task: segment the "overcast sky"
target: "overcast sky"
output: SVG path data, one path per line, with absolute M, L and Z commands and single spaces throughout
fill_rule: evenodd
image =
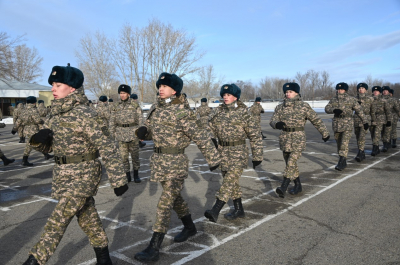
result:
M 65 65 L 69 62 L 73 67 L 78 64 L 75 54 L 79 40 L 88 33 L 93 33 L 99 30 L 110 36 L 116 37 L 123 25 L 127 23 L 139 27 L 145 27 L 153 17 L 164 23 L 169 23 L 176 29 L 184 29 L 190 34 L 196 37 L 198 48 L 206 52 L 199 65 L 213 65 L 218 75 L 224 77 L 224 82 L 233 82 L 237 80 L 251 81 L 257 85 L 262 78 L 271 77 L 293 78 L 297 72 L 304 72 L 310 69 L 329 72 L 334 83 L 342 82 L 363 81 L 368 75 L 391 82 L 400 82 L 400 0 L 333 0 L 296 1 L 280 0 L 263 1 L 191 0 L 149 1 L 131 0 L 101 0 L 95 1 L 83 0 L 0 0 L 0 31 L 6 31 L 12 38 L 26 33 L 28 47 L 36 47 L 43 58 L 43 76 L 39 83 L 47 86 L 47 79 L 53 65 Z

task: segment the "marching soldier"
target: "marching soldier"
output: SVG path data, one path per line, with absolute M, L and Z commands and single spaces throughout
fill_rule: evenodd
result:
M 97 121 L 97 113 L 88 106 L 88 100 L 84 93 L 82 85 L 84 78 L 83 74 L 79 69 L 68 66 L 54 66 L 48 80 L 55 98 L 52 104 L 51 112 L 42 130 L 32 136 L 30 143 L 39 151 L 54 150 L 56 163 L 53 169 L 52 198 L 59 201 L 44 227 L 44 231 L 38 243 L 34 245 L 29 254 L 29 258 L 23 265 L 32 265 L 45 264 L 56 249 L 72 219 L 77 216 L 78 224 L 88 237 L 91 245 L 96 253 L 97 264 L 112 265 L 108 248 L 108 238 L 102 226 L 101 220 L 96 210 L 94 198 L 98 190 L 101 178 L 101 163 L 98 158 L 100 155 L 107 169 L 108 177 L 115 194 L 120 197 L 128 188 L 127 183 L 118 151 L 110 138 L 104 135 Z
M 337 165 L 334 169 L 341 171 L 347 167 L 346 159 L 348 154 L 348 147 L 351 136 L 352 130 L 354 126 L 353 115 L 353 110 L 362 119 L 363 126 L 366 131 L 369 127 L 367 119 L 363 113 L 360 105 L 355 98 L 351 97 L 347 94 L 348 88 L 348 84 L 343 82 L 336 85 L 337 95 L 329 101 L 325 108 L 325 112 L 328 114 L 334 114 L 332 121 L 332 125 L 335 137 L 337 144 L 337 148 L 339 156 L 340 157 Z
M 137 130 L 137 135 L 141 140 L 148 139 L 152 139 L 154 143 L 154 152 L 151 158 L 151 177 L 150 181 L 161 183 L 163 190 L 157 208 L 156 220 L 152 229 L 154 233 L 148 247 L 135 255 L 135 259 L 144 262 L 159 260 L 159 249 L 169 226 L 172 208 L 182 221 L 184 228 L 179 234 L 174 237 L 174 242 L 182 242 L 187 240 L 187 238 L 196 234 L 197 230 L 192 220 L 190 211 L 187 204 L 181 195 L 181 190 L 183 189 L 184 181 L 188 176 L 188 167 L 189 163 L 188 158 L 184 153 L 185 148 L 189 145 L 191 141 L 194 141 L 205 157 L 212 170 L 216 169 L 220 163 L 220 157 L 211 139 L 209 132 L 198 127 L 196 123 L 196 118 L 193 112 L 186 108 L 184 99 L 180 97 L 183 86 L 183 81 L 176 74 L 161 73 L 156 85 L 159 90 L 159 95 L 157 103 L 152 108 L 146 120 L 144 125 Z
M 358 148 L 359 150 L 355 158 L 359 162 L 365 159 L 365 151 L 364 153 L 366 135 L 367 131 L 364 128 L 363 122 L 360 116 L 355 113 L 353 117 L 354 121 L 354 131 L 356 136 Z M 367 95 L 366 91 L 368 90 L 368 85 L 365 83 L 359 83 L 357 86 L 358 93 L 356 97 L 357 101 L 360 105 L 364 114 L 368 124 L 371 125 L 371 110 L 372 106 L 373 98 Z M 372 128 L 370 125 L 370 130 Z
M 330 137 L 329 132 L 325 125 L 308 103 L 302 101 L 299 94 L 300 92 L 300 86 L 296 83 L 287 83 L 283 85 L 283 91 L 285 95 L 284 102 L 280 104 L 276 107 L 270 122 L 271 128 L 282 130 L 279 137 L 280 149 L 282 150 L 284 159 L 287 164 L 283 173 L 283 181 L 280 187 L 275 190 L 279 197 L 284 198 L 291 180 L 293 180 L 295 185 L 289 192 L 290 194 L 295 195 L 302 192 L 302 188 L 299 175 L 299 170 L 297 165 L 297 161 L 306 147 L 306 137 L 304 127 L 308 119 L 321 134 L 324 142 L 328 141 Z
M 249 108 L 250 113 L 251 113 L 259 127 L 260 127 L 260 131 L 263 139 L 267 139 L 266 138 L 263 134 L 261 130 L 261 113 L 264 113 L 264 110 L 262 106 L 261 105 L 261 97 L 256 97 L 256 98 L 253 105 Z
M 382 138 L 383 142 L 382 152 L 387 152 L 388 150 L 391 146 L 391 141 L 392 127 L 394 123 L 392 121 L 397 118 L 400 114 L 400 109 L 397 103 L 394 98 L 390 96 L 390 90 L 391 90 L 389 86 L 383 86 L 382 88 L 383 100 L 384 98 L 387 102 L 389 110 L 389 116 L 390 122 L 386 122 L 388 126 L 383 127 L 383 134 Z
M 8 159 L 1 150 L 0 148 L 0 159 L 3 161 L 4 165 L 5 166 L 9 164 L 14 162 L 16 160 L 14 159 Z M 2 120 L 3 116 L 1 109 L 0 112 L 0 121 Z
M 382 88 L 379 86 L 373 86 L 372 90 L 374 101 L 372 102 L 371 113 L 371 125 L 372 127 L 371 132 L 371 136 L 373 144 L 373 148 L 371 154 L 373 156 L 380 154 L 379 143 L 383 134 L 384 127 L 391 127 L 391 121 L 389 104 L 387 102 L 382 96 Z
M 391 138 L 391 142 L 392 148 L 396 148 L 397 147 L 396 143 L 397 139 L 397 124 L 399 119 L 399 115 L 395 112 L 393 112 L 392 123 Z M 393 97 L 394 93 L 394 89 L 390 89 L 390 95 L 393 99 L 394 103 L 396 104 L 399 109 L 400 107 L 400 101 L 396 98 Z
M 99 118 L 101 119 L 101 127 L 103 132 L 106 136 L 110 136 L 109 129 L 108 130 L 109 126 L 110 114 L 111 116 L 109 107 L 107 103 L 107 96 L 103 95 L 99 97 L 99 99 L 96 110 L 97 113 Z
M 114 139 L 118 141 L 119 148 L 124 166 L 128 182 L 132 182 L 130 171 L 129 154 L 131 154 L 134 174 L 134 183 L 141 183 L 138 172 L 140 167 L 139 152 L 139 139 L 135 136 L 135 131 L 142 123 L 142 111 L 137 102 L 130 98 L 131 91 L 131 87 L 122 83 L 118 88 L 118 93 L 120 97 L 120 101 L 115 105 L 115 109 L 111 112 L 110 127 L 111 134 Z
M 44 120 L 45 120 L 48 112 L 46 107 L 44 105 L 44 101 L 42 100 L 38 100 L 38 107 L 37 107 L 40 117 Z M 40 124 L 39 126 L 39 130 L 43 128 L 43 125 Z
M 139 102 L 137 101 L 138 99 L 138 98 L 137 94 L 133 94 L 129 97 L 136 102 Z M 147 145 L 145 144 L 147 143 L 143 143 L 145 142 L 139 140 L 139 147 L 142 148 Z M 140 115 L 142 118 L 143 121 L 143 113 L 141 108 L 140 107 L 141 113 Z M 141 121 L 140 126 L 142 123 Z M 132 157 L 132 154 L 131 155 Z
M 259 127 L 249 113 L 246 105 L 240 101 L 241 89 L 234 84 L 224 84 L 220 90 L 220 95 L 224 101 L 216 110 L 210 121 L 210 127 L 218 141 L 214 140 L 222 159 L 221 162 L 221 168 L 223 179 L 222 185 L 216 195 L 216 201 L 211 210 L 206 210 L 204 216 L 213 222 L 217 222 L 219 214 L 222 208 L 229 199 L 233 199 L 234 210 L 224 215 L 225 219 L 232 220 L 245 217 L 245 214 L 242 203 L 242 193 L 240 188 L 239 181 L 244 169 L 247 168 L 249 153 L 246 143 L 246 138 L 250 139 L 250 144 L 252 152 L 252 160 L 253 168 L 261 164 L 263 157 L 263 147 L 262 138 Z
M 14 127 L 20 117 L 22 112 L 24 108 L 24 104 L 21 102 L 17 102 L 17 107 L 14 111 L 13 119 Z M 19 144 L 20 143 L 25 143 L 24 130 L 23 131 L 24 127 L 22 124 L 18 127 L 18 135 L 20 138 Z
M 202 98 L 201 101 L 201 106 L 198 107 L 196 111 L 196 116 L 200 117 L 199 118 L 198 121 L 199 127 L 203 128 L 204 129 L 209 130 L 209 120 L 211 112 L 212 112 L 210 107 L 209 107 L 207 102 L 207 98 Z

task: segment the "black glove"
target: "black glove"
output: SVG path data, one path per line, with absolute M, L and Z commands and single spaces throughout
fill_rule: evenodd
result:
M 33 140 L 37 143 L 46 143 L 49 138 L 53 136 L 53 134 L 52 130 L 48 129 L 44 129 L 40 130 L 35 134 L 33 136 Z
M 338 116 L 344 112 L 340 109 L 334 109 L 333 112 L 335 115 L 336 116 Z
M 14 136 L 17 132 L 18 131 L 14 130 L 14 127 L 11 132 Z
M 141 140 L 144 140 L 147 133 L 147 127 L 143 126 L 142 126 L 138 128 L 136 132 L 137 137 Z
M 256 166 L 260 165 L 262 161 L 252 161 L 253 167 L 254 170 L 256 167 Z
M 212 171 L 218 168 L 219 166 L 219 164 L 216 165 L 212 167 L 210 167 L 210 171 Z
M 218 143 L 216 139 L 215 138 L 211 138 L 211 139 L 213 142 L 216 148 L 218 149 Z
M 364 130 L 368 130 L 369 126 L 368 122 L 367 124 L 366 122 L 364 125 L 363 123 Z
M 114 188 L 114 192 L 116 196 L 120 196 L 124 194 L 128 189 L 128 185 L 126 184 L 123 186 L 121 186 L 117 188 Z
M 386 127 L 390 127 L 391 125 L 391 121 L 387 121 L 386 126 Z
M 281 129 L 279 130 L 283 129 L 283 128 L 286 124 L 285 123 L 280 121 L 281 122 L 277 122 L 275 125 L 275 128 L 277 129 Z
M 360 101 L 357 102 L 361 105 L 363 103 Z
M 330 138 L 329 134 L 327 137 L 323 138 L 322 138 L 324 142 L 327 142 Z

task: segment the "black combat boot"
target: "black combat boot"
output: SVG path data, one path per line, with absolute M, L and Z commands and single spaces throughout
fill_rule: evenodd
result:
M 25 265 L 39 265 L 38 261 L 36 259 L 33 255 L 29 255 L 28 259 L 22 264 Z
M 242 205 L 242 201 L 241 198 L 239 198 L 234 200 L 233 199 L 234 209 L 234 210 L 224 215 L 225 219 L 230 220 L 234 220 L 238 218 L 243 218 L 245 217 L 245 213 Z
M 293 195 L 297 195 L 297 194 L 302 192 L 302 188 L 301 184 L 300 179 L 298 176 L 294 181 L 295 186 L 291 189 L 289 191 L 290 194 Z
M 23 156 L 22 165 L 23 166 L 29 166 L 29 167 L 33 166 L 33 163 L 28 162 L 28 156 Z
M 276 188 L 276 193 L 277 193 L 279 197 L 284 198 L 286 193 L 286 191 L 291 180 L 288 178 L 284 177 L 283 181 L 280 187 Z
M 181 218 L 182 222 L 184 226 L 183 230 L 177 235 L 174 237 L 174 241 L 177 242 L 183 242 L 187 240 L 190 236 L 194 236 L 197 232 L 197 230 L 194 224 L 190 214 Z
M 221 200 L 217 199 L 214 205 L 211 210 L 206 210 L 204 216 L 209 219 L 209 220 L 213 222 L 217 222 L 218 218 L 218 216 L 222 208 L 225 204 L 225 202 Z
M 357 156 L 355 158 L 356 161 L 359 162 L 363 161 L 365 158 L 365 152 L 363 150 L 359 150 Z
M 138 174 L 138 170 L 134 170 L 134 182 L 137 183 L 141 183 L 141 179 L 140 179 Z
M 19 143 L 25 143 L 25 137 L 20 137 L 20 139 Z
M 127 172 L 126 173 L 126 174 L 128 182 L 131 182 L 132 181 L 130 171 L 129 171 Z
M 379 154 L 380 152 L 379 145 L 373 145 L 373 150 L 372 148 L 371 156 L 375 156 Z
M 159 258 L 159 250 L 165 234 L 163 233 L 158 232 L 154 232 L 149 245 L 146 249 L 141 252 L 135 254 L 134 258 L 139 261 L 146 262 L 157 261 Z
M 109 253 L 108 246 L 102 248 L 98 248 L 94 247 L 95 255 L 96 253 L 96 258 L 97 260 L 96 265 L 112 265 L 112 262 Z
M 263 135 L 263 133 L 261 131 L 262 139 L 266 139 L 267 137 Z
M 397 147 L 396 142 L 397 139 L 392 139 L 392 146 L 391 144 L 392 148 L 396 148 Z
M 339 161 L 335 168 L 336 170 L 340 171 L 344 170 L 347 166 L 346 158 L 344 156 L 340 156 Z
M 48 160 L 54 157 L 54 155 L 46 154 L 44 154 L 45 160 Z
M 4 165 L 5 166 L 9 164 L 14 162 L 16 160 L 14 159 L 9 159 L 5 157 L 5 155 L 1 156 L 3 157 L 0 157 L 1 160 L 3 161 Z
M 381 152 L 387 152 L 388 150 L 387 146 L 387 142 L 383 142 L 383 146 L 381 150 Z

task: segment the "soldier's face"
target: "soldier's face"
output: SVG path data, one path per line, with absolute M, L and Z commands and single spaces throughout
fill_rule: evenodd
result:
M 164 99 L 169 98 L 173 95 L 177 94 L 176 93 L 176 91 L 169 86 L 162 84 L 159 87 L 159 94 L 160 98 Z
M 344 94 L 345 92 L 345 90 L 343 89 L 339 89 L 337 90 L 339 94 Z
M 287 90 L 285 93 L 286 98 L 290 99 L 295 97 L 298 93 L 295 93 L 297 92 L 291 90 Z
M 223 99 L 225 104 L 230 104 L 238 99 L 236 98 L 238 97 L 233 96 L 233 95 L 228 93 L 224 93 L 223 95 Z
M 366 89 L 364 87 L 360 87 L 358 90 L 359 93 L 362 94 L 366 93 Z
M 383 90 L 382 94 L 383 92 L 383 95 L 389 95 L 389 91 L 387 90 Z
M 60 99 L 64 98 L 71 93 L 76 90 L 76 89 L 69 86 L 63 83 L 55 82 L 53 82 L 51 91 L 52 91 L 54 99 Z
M 121 100 L 123 100 L 123 101 L 128 99 L 130 95 L 128 93 L 121 91 L 119 95 Z
M 378 90 L 374 90 L 376 91 L 373 91 L 373 95 L 376 96 L 380 95 L 380 92 Z

